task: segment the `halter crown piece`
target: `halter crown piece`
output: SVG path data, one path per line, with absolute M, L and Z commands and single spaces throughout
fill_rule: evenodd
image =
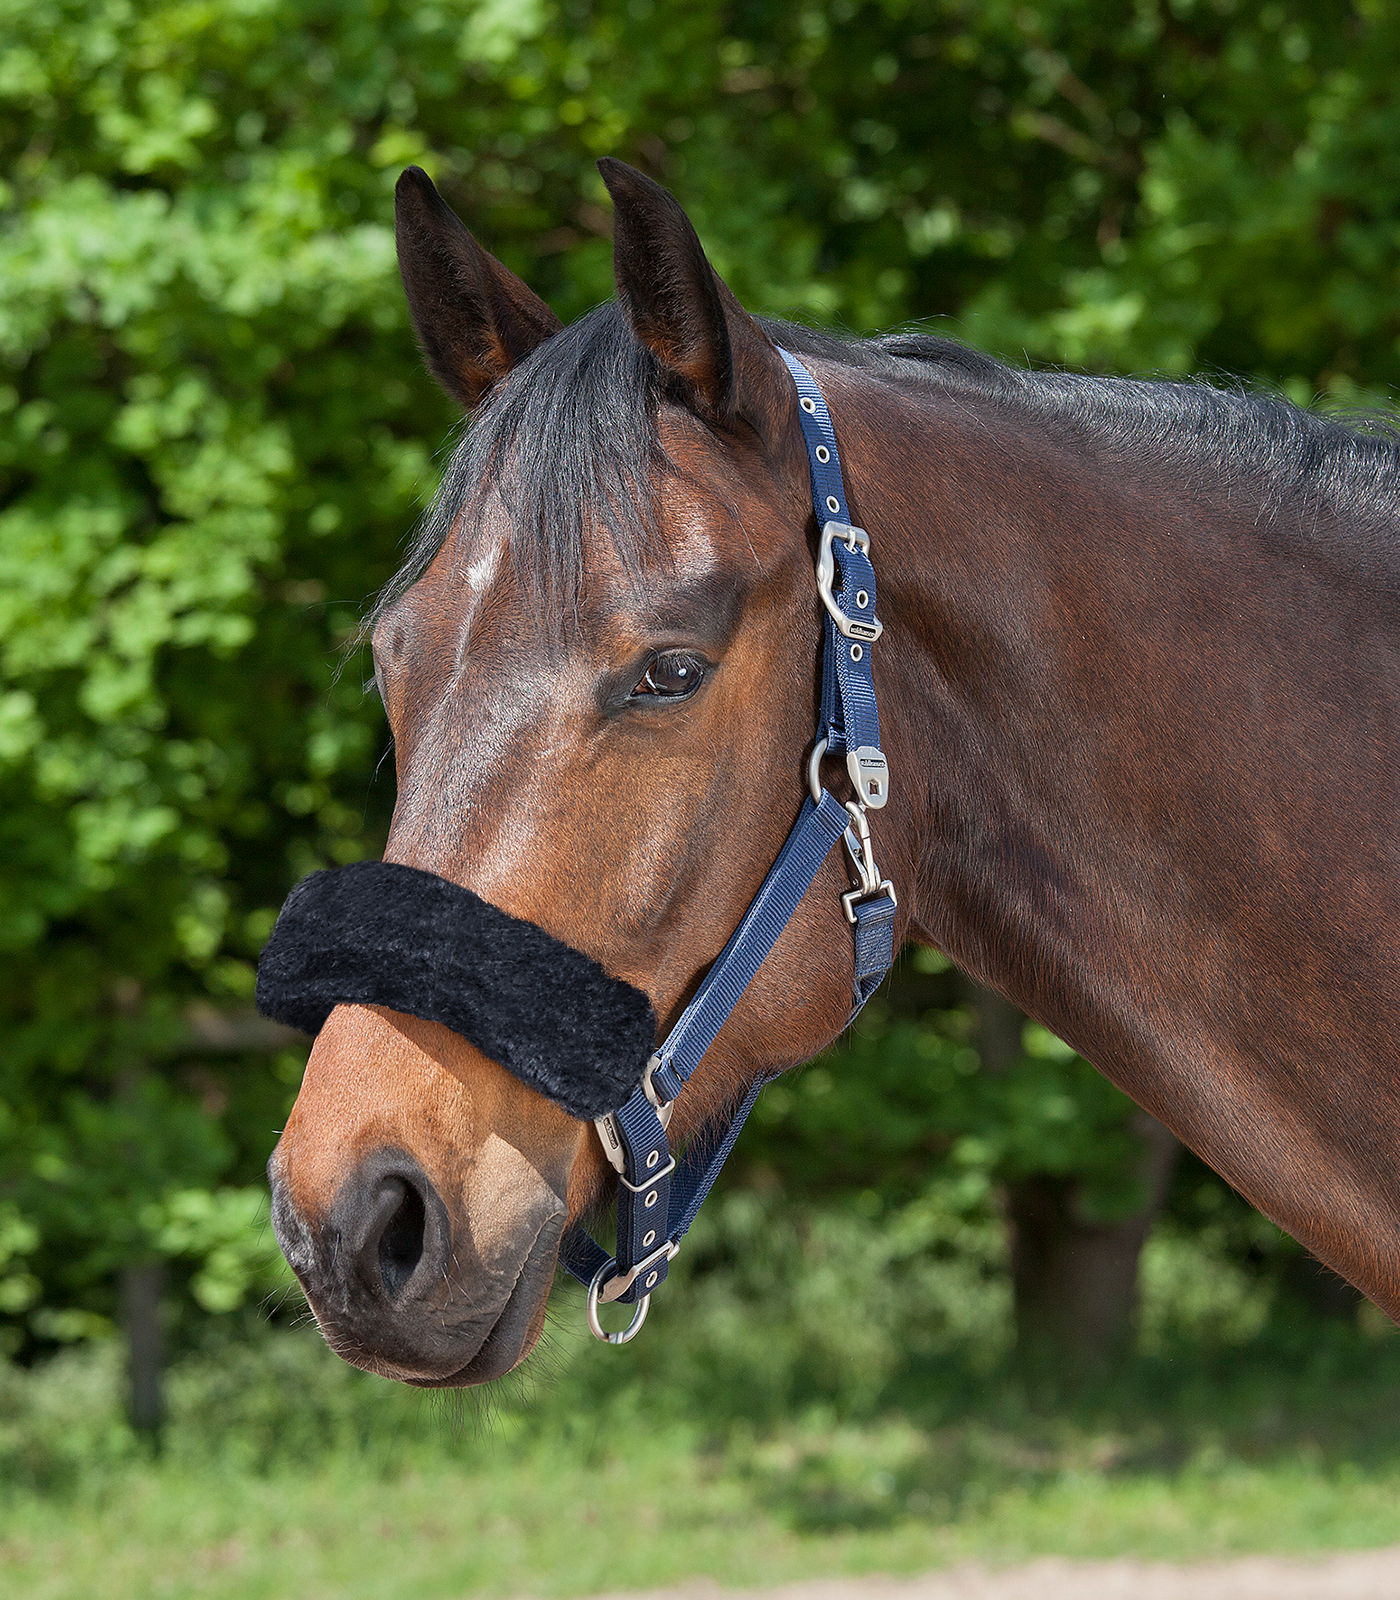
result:
M 868 533 L 851 522 L 833 427 L 819 388 L 802 362 L 781 350 L 796 385 L 820 537 L 815 582 L 825 610 L 820 718 L 808 765 L 810 797 L 752 903 L 677 1023 L 653 1055 L 657 1023 L 647 997 L 585 955 L 445 878 L 394 862 L 362 862 L 310 875 L 290 893 L 259 961 L 257 1002 L 263 1013 L 315 1033 L 337 1003 L 377 1004 L 445 1024 L 528 1085 L 582 1120 L 593 1118 L 605 1152 L 619 1175 L 617 1247 L 611 1256 L 580 1227 L 570 1228 L 561 1246 L 561 1263 L 588 1287 L 587 1314 L 591 1331 L 611 1344 L 625 1343 L 639 1331 L 655 1290 L 736 1140 L 765 1080 L 756 1079 L 726 1127 L 692 1143 L 678 1165 L 666 1140 L 670 1109 L 804 897 L 837 840 L 844 838 L 858 884 L 841 898 L 854 938 L 853 1019 L 892 965 L 896 896 L 875 865 L 867 812 L 885 806 L 889 785 L 871 671 L 871 649 L 881 635 Z M 821 786 L 820 765 L 825 755 L 844 756 L 856 798 L 843 804 Z M 606 1334 L 598 1321 L 598 1305 L 614 1300 L 636 1308 L 625 1331 Z
M 665 1135 L 671 1107 L 779 937 L 838 839 L 844 839 L 859 883 L 841 898 L 854 941 L 853 1019 L 892 966 L 897 894 L 875 865 L 867 813 L 887 804 L 889 768 L 881 749 L 870 649 L 881 636 L 869 534 L 851 521 L 834 430 L 822 393 L 805 365 L 788 351 L 779 351 L 796 384 L 819 536 L 816 583 L 825 610 L 820 718 L 808 766 L 809 798 L 755 898 L 691 1001 L 646 1067 L 641 1084 L 620 1109 L 595 1120 L 606 1156 L 619 1174 L 616 1252 L 611 1256 L 580 1227 L 571 1228 L 561 1247 L 561 1263 L 588 1288 L 587 1317 L 592 1333 L 609 1344 L 626 1343 L 642 1328 L 652 1291 L 659 1285 L 766 1081 L 757 1077 L 726 1127 L 688 1148 L 678 1165 Z M 844 755 L 857 799 L 840 803 L 819 782 L 822 757 Z M 630 1325 L 619 1333 L 605 1333 L 598 1319 L 598 1305 L 615 1301 L 636 1306 Z

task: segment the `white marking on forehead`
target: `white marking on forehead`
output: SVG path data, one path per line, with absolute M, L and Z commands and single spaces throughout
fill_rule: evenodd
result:
M 485 590 L 493 580 L 499 563 L 504 540 L 504 536 L 499 536 L 487 546 L 465 570 L 464 580 L 468 588 L 479 593 Z
M 694 514 L 686 517 L 671 541 L 671 554 L 677 574 L 687 578 L 703 578 L 719 567 L 719 553 L 711 530 L 707 525 L 698 507 Z

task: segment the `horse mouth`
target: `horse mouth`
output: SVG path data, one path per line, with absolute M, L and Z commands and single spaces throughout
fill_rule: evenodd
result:
M 447 1376 L 404 1376 L 402 1380 L 411 1386 L 429 1388 L 462 1388 L 483 1384 L 505 1375 L 531 1355 L 543 1328 L 549 1293 L 552 1286 L 563 1222 L 557 1225 L 545 1224 L 528 1254 L 502 1308 L 473 1357 Z
M 530 1355 L 541 1333 L 566 1216 L 563 1204 L 554 1199 L 517 1220 L 535 1229 L 523 1253 L 496 1249 L 487 1263 L 470 1248 L 470 1231 L 457 1232 L 434 1192 L 428 1191 L 426 1232 L 437 1246 L 399 1283 L 381 1270 L 345 1271 L 346 1235 L 341 1229 L 308 1228 L 274 1182 L 273 1201 L 274 1229 L 307 1295 L 308 1302 L 330 1349 L 353 1366 L 416 1387 L 440 1388 L 476 1386 L 504 1375 Z M 403 1172 L 410 1164 L 398 1154 L 392 1163 Z M 360 1251 L 359 1263 L 376 1254 L 372 1248 Z

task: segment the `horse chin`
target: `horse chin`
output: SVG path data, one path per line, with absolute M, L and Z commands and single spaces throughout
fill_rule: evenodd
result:
M 329 1347 L 346 1362 L 382 1377 L 420 1388 L 462 1388 L 488 1383 L 510 1372 L 531 1354 L 543 1329 L 562 1228 L 551 1221 L 541 1229 L 503 1303 L 494 1312 L 448 1304 L 426 1307 L 405 1304 L 369 1321 L 361 1313 L 349 1324 L 309 1288 L 308 1301 Z
M 496 1324 L 475 1356 L 455 1372 L 443 1377 L 404 1376 L 402 1380 L 411 1386 L 425 1388 L 464 1388 L 485 1384 L 504 1376 L 527 1359 L 534 1349 L 543 1330 L 547 1310 L 548 1286 L 547 1281 L 544 1292 L 533 1297 L 533 1305 L 519 1298 L 519 1287 L 512 1295 Z

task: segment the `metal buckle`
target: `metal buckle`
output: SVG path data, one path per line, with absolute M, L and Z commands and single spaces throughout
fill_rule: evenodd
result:
M 836 572 L 836 562 L 833 547 L 835 539 L 840 538 L 845 542 L 848 550 L 860 549 L 868 554 L 870 547 L 870 536 L 864 529 L 835 521 L 827 521 L 821 531 L 816 568 L 816 585 L 823 604 L 844 637 L 872 643 L 879 639 L 884 628 L 876 617 L 868 621 L 850 618 L 841 608 L 836 599 L 833 588 Z
M 625 1172 L 625 1157 L 621 1127 L 615 1114 L 610 1113 L 593 1121 L 606 1158 L 620 1176 Z M 668 1128 L 675 1101 L 663 1102 L 659 1100 L 653 1084 L 653 1074 L 662 1063 L 659 1051 L 650 1058 L 644 1071 L 641 1085 L 646 1096 L 656 1111 L 663 1130 Z
M 663 1130 L 668 1129 L 675 1101 L 663 1102 L 659 1099 L 653 1083 L 654 1072 L 662 1065 L 662 1057 L 658 1051 L 652 1055 L 645 1068 L 642 1080 L 643 1091 L 655 1110 Z
M 674 1154 L 667 1164 L 648 1176 L 642 1184 L 636 1185 L 629 1182 L 623 1173 L 619 1172 L 619 1182 L 634 1193 L 643 1193 L 659 1180 L 674 1171 L 677 1164 Z
M 600 1267 L 589 1287 L 589 1324 L 597 1336 L 612 1344 L 626 1342 L 625 1338 L 606 1335 L 596 1325 L 596 1305 L 612 1303 L 628 1290 L 634 1282 L 663 1259 L 671 1260 L 679 1253 L 680 1244 L 668 1240 L 647 1256 L 626 1273 L 618 1273 L 616 1260 L 611 1258 Z M 629 1338 L 641 1325 L 638 1319 L 634 1326 L 625 1331 Z M 614 1276 L 604 1281 L 604 1274 L 613 1269 Z
M 620 1176 L 625 1171 L 625 1157 L 622 1138 L 621 1128 L 616 1116 L 611 1113 L 594 1120 L 594 1125 L 600 1139 L 605 1156 Z

